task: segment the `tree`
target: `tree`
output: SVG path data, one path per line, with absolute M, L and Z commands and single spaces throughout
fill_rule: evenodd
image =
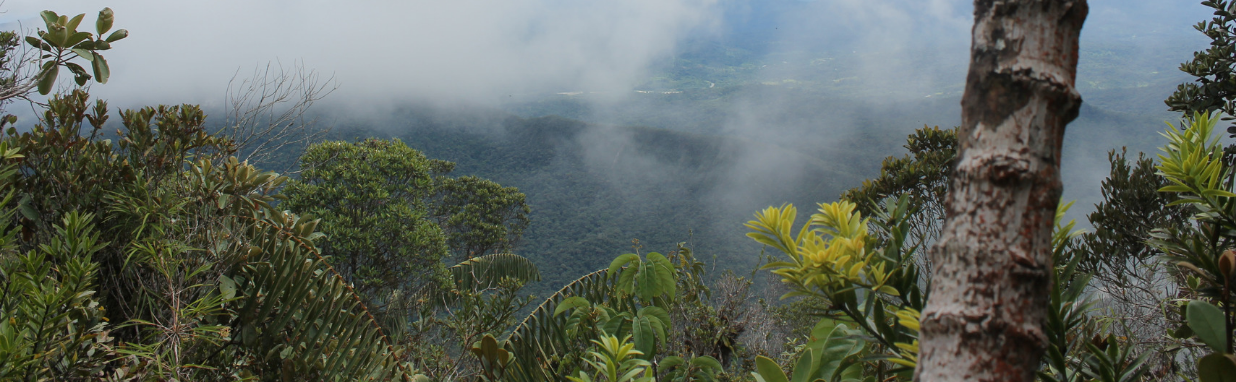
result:
M 370 139 L 354 143 L 331 141 L 311 145 L 301 158 L 301 179 L 290 182 L 287 187 L 287 208 L 308 213 L 325 221 L 321 230 L 328 236 L 320 243 L 323 254 L 328 256 L 332 265 L 364 295 L 372 298 L 388 294 L 397 289 L 409 294 L 444 287 L 447 281 L 443 260 L 448 251 L 442 230 L 431 217 L 427 200 L 434 191 L 434 173 L 431 160 L 398 140 L 389 141 Z
M 510 251 L 519 241 L 530 222 L 527 215 L 532 211 L 525 201 L 525 195 L 513 187 L 504 187 L 493 181 L 471 176 L 455 178 L 443 178 L 436 191 L 442 196 L 434 204 L 434 214 L 447 237 L 448 244 L 457 259 L 467 259 L 494 253 Z
M 333 76 L 321 82 L 317 72 L 305 68 L 300 62 L 288 67 L 268 63 L 265 67 L 255 68 L 250 78 L 242 79 L 233 78 L 228 87 L 224 108 L 227 112 L 224 118 L 223 127 L 216 133 L 235 141 L 238 157 L 245 161 L 265 164 L 280 161 L 279 154 L 286 147 L 300 151 L 309 143 L 319 140 L 328 130 L 316 127 L 316 120 L 305 114 L 315 102 L 324 98 L 339 87 Z M 287 169 L 296 162 L 294 157 L 289 159 Z
M 1059 168 L 1064 126 L 1076 117 L 1082 101 L 1074 88 L 1080 31 L 1089 8 L 1084 0 L 998 1 L 976 0 L 970 68 L 962 101 L 963 112 L 958 159 L 947 200 L 944 229 L 932 255 L 933 267 L 929 298 L 921 317 L 921 352 L 915 379 L 925 381 L 1033 381 L 1048 345 L 1044 327 L 1047 318 L 1052 267 L 1052 225 L 1062 190 Z
M 1233 22 L 1236 18 L 1236 3 L 1226 0 L 1207 0 L 1200 3 L 1214 9 L 1214 16 L 1210 21 L 1199 22 L 1194 28 L 1211 39 L 1210 47 L 1206 51 L 1195 52 L 1193 59 L 1180 65 L 1180 70 L 1195 77 L 1195 83 L 1180 84 L 1175 92 L 1165 100 L 1169 110 L 1184 112 L 1188 114 L 1195 112 L 1208 113 L 1220 111 L 1230 116 L 1236 115 L 1236 56 L 1236 26 Z M 1229 133 L 1236 133 L 1229 127 Z
M 913 245 L 929 245 L 938 237 L 944 216 L 944 198 L 947 192 L 948 180 L 956 156 L 957 142 L 956 129 L 941 130 L 937 127 L 922 127 L 909 136 L 905 147 L 910 154 L 899 158 L 890 156 L 883 161 L 878 178 L 864 180 L 861 186 L 847 191 L 841 195 L 841 199 L 848 200 L 856 204 L 859 212 L 866 216 L 872 216 L 882 209 L 880 203 L 885 199 L 906 194 L 912 210 L 908 241 Z
M 1184 206 L 1170 204 L 1177 199 L 1174 195 L 1157 192 L 1172 183 L 1157 173 L 1155 161 L 1140 153 L 1135 157 L 1114 150 L 1109 152 L 1110 174 L 1101 184 L 1103 199 L 1087 217 L 1094 230 L 1080 235 L 1077 248 L 1082 258 L 1079 262 L 1079 270 L 1094 276 L 1093 288 L 1104 298 L 1099 304 L 1113 323 L 1111 329 L 1141 353 L 1162 355 L 1153 359 L 1152 372 L 1164 376 L 1173 368 L 1174 355 L 1162 352 L 1177 346 L 1179 341 L 1162 334 L 1173 329 L 1177 317 L 1168 317 L 1163 313 L 1175 311 L 1173 301 L 1183 281 L 1170 275 L 1171 265 L 1161 261 L 1162 252 L 1147 243 L 1156 228 L 1183 228 L 1188 224 L 1189 212 Z

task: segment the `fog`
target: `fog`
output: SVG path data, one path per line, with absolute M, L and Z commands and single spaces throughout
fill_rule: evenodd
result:
M 336 79 L 341 87 L 322 104 L 328 110 L 371 110 L 411 103 L 513 110 L 524 117 L 563 112 L 529 105 L 528 101 L 562 100 L 583 110 L 566 116 L 599 123 L 638 124 L 699 133 L 741 137 L 796 149 L 813 156 L 840 163 L 851 153 L 872 151 L 898 155 L 906 133 L 924 125 L 954 126 L 960 122 L 959 101 L 968 62 L 972 2 L 963 0 L 601 0 L 321 1 L 11 1 L 0 21 L 30 29 L 41 25 L 36 13 L 45 8 L 68 14 L 87 13 L 87 23 L 104 4 L 116 10 L 116 26 L 132 33 L 106 54 L 113 70 L 110 84 L 93 86 L 92 93 L 119 106 L 189 103 L 220 107 L 229 81 L 270 62 L 285 66 L 300 65 Z M 1098 182 L 1107 174 L 1106 151 L 1128 145 L 1134 151 L 1152 151 L 1163 121 L 1174 118 L 1160 102 L 1185 77 L 1174 68 L 1208 41 L 1191 27 L 1210 15 L 1196 0 L 1093 0 L 1082 36 L 1078 87 L 1090 108 L 1069 129 L 1065 157 L 1066 199 L 1079 199 L 1073 218 L 1080 218 L 1097 200 Z M 700 74 L 701 89 L 729 81 L 760 85 L 716 97 L 715 107 L 701 111 L 643 96 L 651 78 L 666 76 L 682 62 L 710 63 L 690 52 L 715 46 L 746 55 L 752 71 L 729 79 Z M 735 176 L 718 183 L 718 201 L 752 198 L 743 175 L 767 169 L 735 168 Z M 746 150 L 741 164 L 792 172 L 766 150 Z M 878 147 L 852 147 L 851 140 L 863 134 L 878 134 L 889 143 Z M 656 174 L 657 162 L 638 166 L 651 181 L 673 181 Z M 611 145 L 622 143 L 608 138 L 580 144 Z M 855 165 L 870 176 L 879 163 Z
M 73 0 L 65 1 L 8 1 L 6 21 L 21 21 L 26 28 L 42 26 L 36 12 L 48 8 L 64 14 L 86 13 L 91 21 L 104 4 L 116 11 L 115 27 L 129 29 L 131 37 L 120 42 L 106 55 L 113 68 L 111 84 L 94 87 L 95 95 L 130 103 L 204 103 L 219 101 L 229 80 L 239 71 L 246 75 L 253 67 L 274 61 L 289 65 L 297 61 L 324 74 L 332 74 L 343 85 L 331 100 L 347 104 L 408 100 L 467 101 L 491 103 L 513 94 L 572 88 L 619 89 L 643 75 L 650 61 L 670 53 L 680 35 L 714 28 L 718 20 L 714 0 L 565 1 L 553 0 L 386 1 L 147 1 L 119 0 L 106 2 Z

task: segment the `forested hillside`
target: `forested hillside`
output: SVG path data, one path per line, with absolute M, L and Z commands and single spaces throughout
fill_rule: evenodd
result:
M 757 264 L 759 248 L 742 237 L 741 221 L 753 210 L 767 205 L 788 202 L 803 204 L 835 198 L 864 179 L 860 171 L 782 147 L 741 138 L 677 132 L 661 128 L 600 126 L 560 117 L 523 118 L 495 113 L 492 118 L 458 119 L 424 110 L 398 112 L 390 120 L 362 126 L 343 125 L 330 132 L 339 139 L 370 136 L 398 138 L 432 158 L 455 161 L 457 174 L 475 175 L 515 187 L 528 196 L 531 223 L 516 251 L 540 263 L 546 285 L 550 288 L 607 265 L 616 251 L 630 250 L 634 238 L 649 250 L 669 250 L 680 242 L 690 242 L 706 262 L 715 254 L 724 269 L 747 270 Z M 874 154 L 872 160 L 877 166 L 881 158 Z
M 566 5 L 487 3 L 504 16 L 498 19 L 439 2 L 371 4 L 400 16 L 399 32 L 433 23 L 416 17 L 454 15 L 433 28 L 490 37 L 484 50 L 457 36 L 400 36 L 400 49 L 383 44 L 359 76 L 368 85 L 342 101 L 328 101 L 344 84 L 303 65 L 273 62 L 229 83 L 223 103 L 140 102 L 167 95 L 147 83 L 140 95 L 109 91 L 120 82 L 163 78 L 161 62 L 180 46 L 154 45 L 112 25 L 152 25 L 105 8 L 95 14 L 34 12 L 35 30 L 0 31 L 0 381 L 873 382 L 955 380 L 1050 382 L 1231 381 L 1236 372 L 1236 152 L 1230 118 L 1236 112 L 1236 1 L 1206 1 L 1200 8 L 1215 15 L 1192 30 L 1129 22 L 1130 4 L 1182 26 L 1186 17 L 1152 0 L 1088 4 L 1082 0 L 979 0 L 972 9 L 945 2 L 827 2 L 780 0 L 703 2 L 664 0 Z M 221 3 L 173 5 L 196 16 L 258 17 L 336 57 L 372 45 L 340 27 L 328 38 L 298 29 L 320 17 L 346 26 L 357 9 L 345 3 L 324 11 L 294 6 L 278 17 Z M 215 75 L 193 62 L 174 67 L 190 85 Z M 196 33 L 176 35 L 170 29 L 133 32 L 201 44 Z M 191 57 L 214 66 L 228 58 L 218 51 Z M 972 45 L 960 35 L 975 20 Z M 236 23 L 214 32 L 252 31 Z

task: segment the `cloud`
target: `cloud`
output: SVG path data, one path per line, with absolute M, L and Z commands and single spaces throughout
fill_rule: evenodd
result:
M 112 82 L 92 90 L 99 96 L 132 103 L 220 102 L 227 82 L 235 73 L 247 74 L 257 65 L 276 60 L 288 65 L 297 61 L 324 74 L 334 74 L 343 86 L 332 98 L 337 102 L 364 103 L 391 100 L 419 100 L 491 102 L 511 94 L 528 92 L 621 89 L 643 76 L 650 62 L 671 53 L 683 34 L 716 27 L 715 0 L 562 0 L 304 1 L 277 0 L 163 1 L 10 1 L 4 4 L 7 20 L 22 20 L 25 27 L 41 26 L 36 13 L 45 8 L 64 14 L 87 13 L 89 21 L 104 4 L 116 10 L 116 27 L 129 29 L 132 37 L 118 43 L 107 56 L 113 69 Z

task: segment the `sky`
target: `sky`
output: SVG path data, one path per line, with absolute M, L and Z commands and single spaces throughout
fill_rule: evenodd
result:
M 25 28 L 40 26 L 36 12 L 48 8 L 64 14 L 87 13 L 90 21 L 105 3 L 116 12 L 115 27 L 129 29 L 131 37 L 118 43 L 106 56 L 112 65 L 112 83 L 92 89 L 100 96 L 137 102 L 188 102 L 209 104 L 212 98 L 221 99 L 228 81 L 238 72 L 245 75 L 271 61 L 286 66 L 298 64 L 336 78 L 341 86 L 334 98 L 342 100 L 434 99 L 491 101 L 503 95 L 548 89 L 581 87 L 600 89 L 620 87 L 642 75 L 648 63 L 672 50 L 679 35 L 716 26 L 714 0 L 668 0 L 578 1 L 556 0 L 348 1 L 225 0 L 215 1 L 10 1 L 4 4 L 9 20 L 22 20 Z
M 92 89 L 97 95 L 127 104 L 198 102 L 207 106 L 222 100 L 229 79 L 243 78 L 269 63 L 286 66 L 300 65 L 336 79 L 340 86 L 332 101 L 350 104 L 411 100 L 417 101 L 494 103 L 512 95 L 553 91 L 610 91 L 621 94 L 647 75 L 651 65 L 673 54 L 684 38 L 741 38 L 745 35 L 778 42 L 776 46 L 810 50 L 870 49 L 883 51 L 914 50 L 903 59 L 868 63 L 872 70 L 914 71 L 923 58 L 965 64 L 972 5 L 969 1 L 951 0 L 497 0 L 353 1 L 287 0 L 149 1 L 131 0 L 7 0 L 1 7 L 0 23 L 28 29 L 41 26 L 36 14 L 46 8 L 65 14 L 86 13 L 88 25 L 103 4 L 115 9 L 117 28 L 127 28 L 131 34 L 106 55 L 113 68 L 112 83 Z M 1194 0 L 1093 0 L 1083 39 L 1140 38 L 1189 32 L 1189 25 L 1207 14 Z

